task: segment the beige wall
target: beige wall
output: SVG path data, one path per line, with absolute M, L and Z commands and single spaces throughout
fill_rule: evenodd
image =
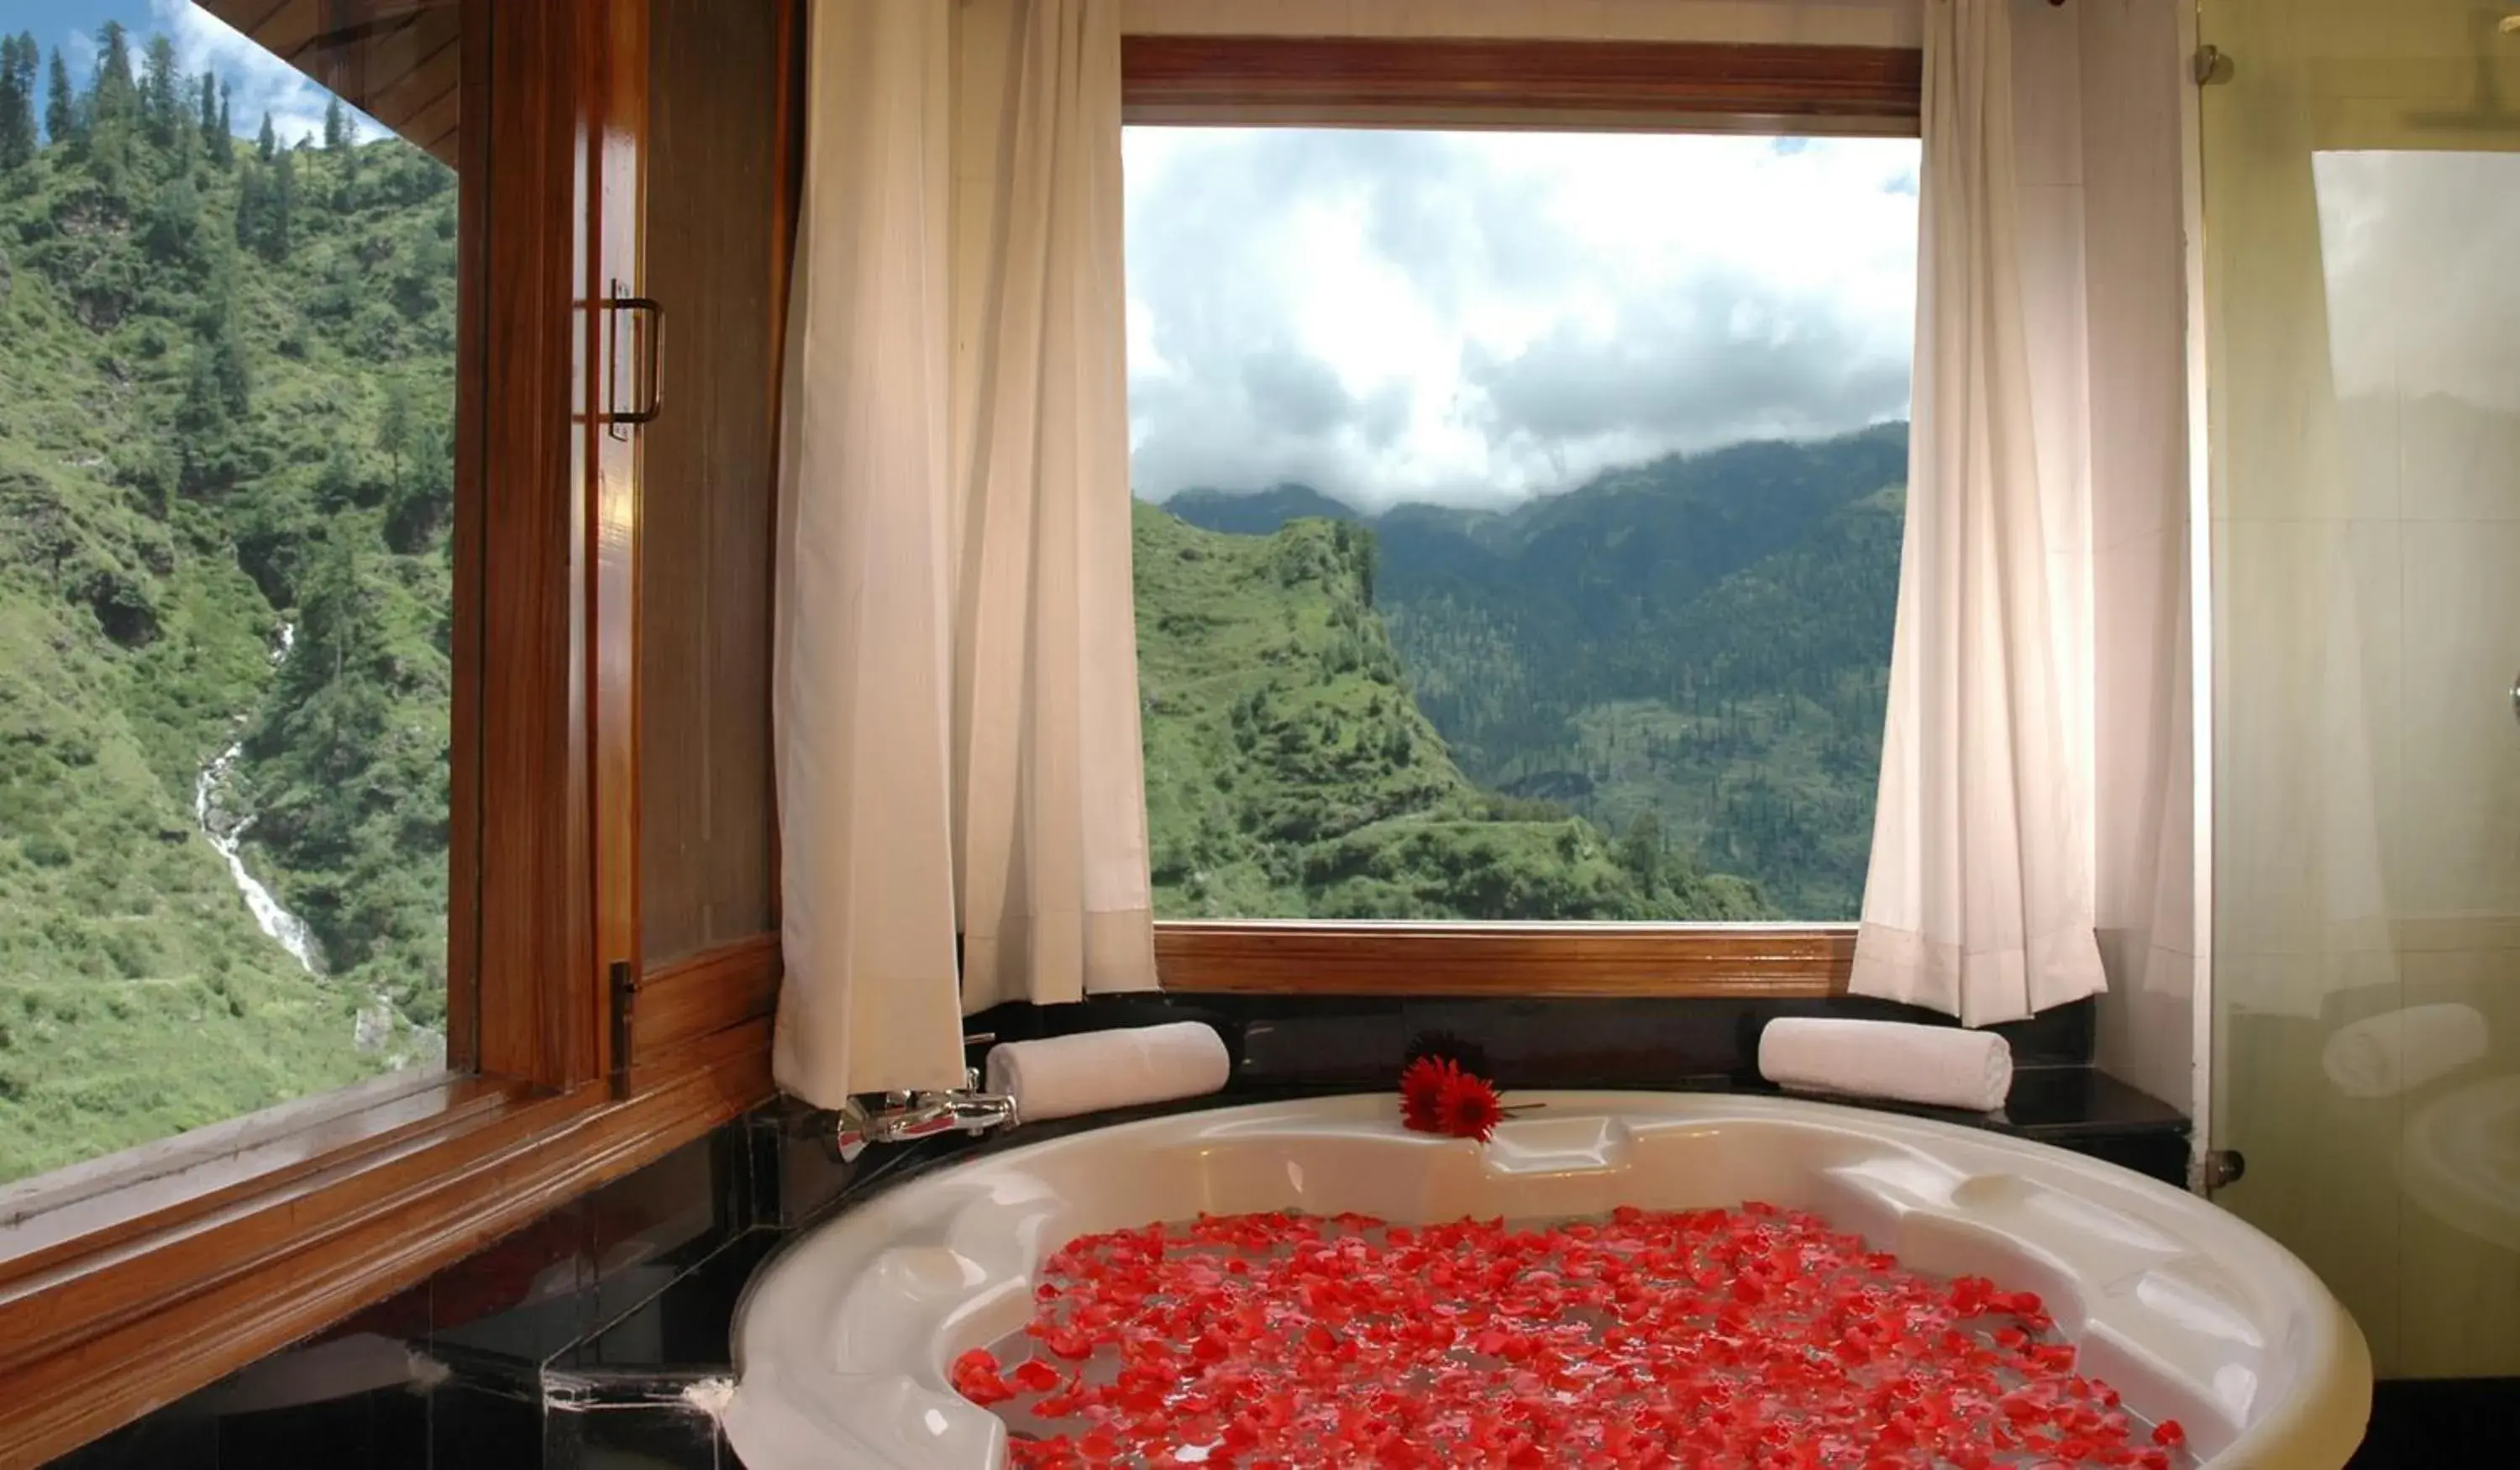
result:
M 2181 114 L 2183 62 L 2179 8 L 2172 0 L 2075 0 L 2076 84 L 2083 187 L 2095 656 L 2094 756 L 2100 799 L 2094 835 L 2098 932 L 2112 989 L 2097 1002 L 2099 1061 L 2105 1070 L 2186 1111 L 2196 1106 L 2192 1047 L 2198 958 L 2193 897 L 2200 836 L 2193 798 L 2188 494 Z

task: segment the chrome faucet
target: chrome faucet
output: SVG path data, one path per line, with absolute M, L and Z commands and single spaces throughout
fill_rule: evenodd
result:
M 853 1162 L 870 1144 L 910 1142 L 949 1133 L 979 1134 L 992 1129 L 1012 1127 L 1020 1120 L 1013 1097 L 982 1091 L 980 1071 L 967 1066 L 965 1088 L 946 1091 L 896 1091 L 879 1094 L 872 1105 L 860 1097 L 847 1098 L 837 1115 L 835 1144 L 842 1163 Z M 994 1036 L 966 1037 L 966 1046 L 988 1044 Z

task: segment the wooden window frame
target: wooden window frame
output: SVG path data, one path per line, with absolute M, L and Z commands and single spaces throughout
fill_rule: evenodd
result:
M 636 702 L 636 442 L 608 432 L 607 406 L 629 399 L 619 319 L 594 303 L 637 273 L 646 111 L 646 8 L 598 0 L 461 0 L 455 581 L 446 1072 L 383 1077 L 0 1188 L 0 1466 L 41 1464 L 422 1279 L 584 1191 L 676 1149 L 772 1097 L 768 1018 L 779 973 L 775 935 L 686 958 L 643 977 L 627 1030 L 611 1027 L 613 961 L 639 975 Z M 798 61 L 796 0 L 781 0 L 782 36 Z M 793 116 L 798 70 L 783 66 L 781 115 Z M 783 222 L 794 220 L 793 158 L 786 158 Z
M 1360 126 L 1754 132 L 1915 136 L 1920 128 L 1921 52 L 1912 48 L 1696 42 L 1136 34 L 1122 40 L 1123 119 L 1132 125 Z
M 1122 38 L 1123 121 L 1129 124 L 1743 132 L 1912 137 L 1920 133 L 1921 53 L 1913 48 L 1723 43 L 1246 35 L 1130 34 Z M 1463 923 L 1162 920 L 1154 928 L 1159 978 L 1167 992 L 1382 996 L 1827 998 L 1847 993 L 1854 924 Z

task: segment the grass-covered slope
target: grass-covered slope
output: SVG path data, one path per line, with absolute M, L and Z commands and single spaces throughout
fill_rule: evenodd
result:
M 1265 537 L 1203 531 L 1155 507 L 1136 508 L 1136 582 L 1150 838 L 1158 913 L 1166 916 L 1468 917 L 1508 919 L 1764 918 L 1773 916 L 1752 887 L 1667 851 L 1650 822 L 1618 839 L 1560 808 L 1483 793 L 1464 778 L 1412 697 L 1373 600 L 1374 540 L 1370 530 L 1330 520 L 1299 519 Z
M 400 142 L 260 153 L 195 124 L 198 89 L 169 114 L 157 91 L 107 80 L 79 99 L 73 132 L 0 163 L 0 1180 L 45 1169 L 325 1089 L 428 1054 L 443 1011 L 448 567 L 445 551 L 453 353 L 453 195 L 447 170 Z M 205 795 L 209 829 L 239 838 L 249 870 L 312 928 L 321 974 L 311 974 L 259 927 L 194 810 L 202 772 L 241 742 Z

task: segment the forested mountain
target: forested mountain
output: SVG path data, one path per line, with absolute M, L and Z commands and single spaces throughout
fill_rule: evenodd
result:
M 338 112 L 320 141 L 234 138 L 219 78 L 179 76 L 162 36 L 138 57 L 120 27 L 106 26 L 95 75 L 74 85 L 57 58 L 37 129 L 35 40 L 11 37 L 0 62 L 0 1179 L 54 1166 L 431 1056 L 443 1013 L 455 200 L 449 170 L 399 141 L 359 144 Z M 240 875 L 269 889 L 268 928 L 248 907 Z
M 1326 516 L 1372 529 L 1374 592 L 1416 700 L 1469 780 L 1490 790 L 1556 801 L 1616 831 L 1651 814 L 1669 842 L 1719 869 L 1755 877 L 1772 906 L 1794 918 L 1853 918 L 1868 848 L 1901 539 L 1907 427 L 1894 423 L 1823 442 L 1745 444 L 1608 470 L 1575 490 L 1495 513 L 1410 505 L 1368 516 L 1300 485 L 1242 495 L 1202 489 L 1173 497 L 1166 509 L 1197 525 L 1248 534 L 1271 531 L 1296 517 Z
M 1160 508 L 1136 507 L 1136 586 L 1150 838 L 1157 912 L 1165 916 L 1555 919 L 1775 918 L 1752 885 L 1702 869 L 1687 853 L 1670 848 L 1649 817 L 1617 836 L 1556 805 L 1479 790 L 1454 764 L 1442 739 L 1412 702 L 1399 659 L 1375 608 L 1372 535 L 1340 522 L 1301 519 L 1264 537 L 1195 529 Z

